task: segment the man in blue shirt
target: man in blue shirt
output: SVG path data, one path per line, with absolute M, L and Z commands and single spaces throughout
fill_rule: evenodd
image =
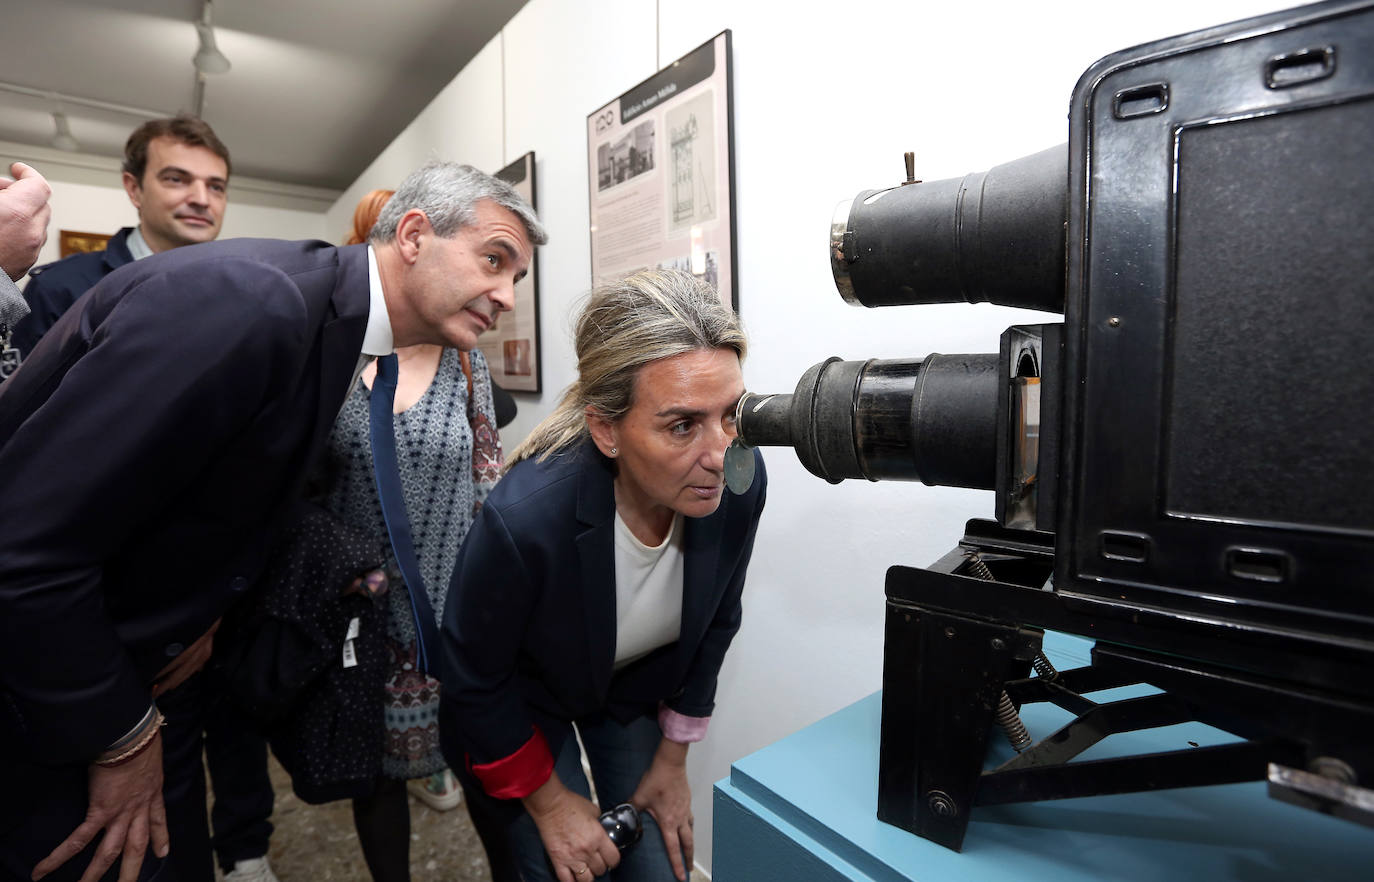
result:
M 114 269 L 138 259 L 181 246 L 213 241 L 220 233 L 226 202 L 230 165 L 229 152 L 208 124 L 197 118 L 185 115 L 146 122 L 133 132 L 126 143 L 122 177 L 125 190 L 138 213 L 139 225 L 122 229 L 111 238 L 104 251 L 79 254 L 33 269 L 24 295 L 32 312 L 14 326 L 11 345 L 25 357 L 57 319 L 83 294 Z

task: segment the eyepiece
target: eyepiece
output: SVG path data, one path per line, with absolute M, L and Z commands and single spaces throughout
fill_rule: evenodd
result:
M 793 446 L 801 463 L 812 473 L 833 483 L 849 478 L 922 481 L 926 484 L 995 489 L 998 402 L 997 355 L 984 355 L 931 355 L 924 359 L 845 361 L 833 357 L 804 372 L 793 394 L 745 395 L 737 406 L 737 427 L 740 441 L 749 446 Z

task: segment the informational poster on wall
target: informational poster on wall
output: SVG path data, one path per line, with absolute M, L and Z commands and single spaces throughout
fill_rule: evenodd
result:
M 731 33 L 728 29 L 590 115 L 587 122 L 590 194 L 590 227 L 592 282 L 597 285 L 645 267 L 673 267 L 688 270 L 707 281 L 736 309 L 733 149 L 731 125 Z
M 488 361 L 494 382 L 508 391 L 541 392 L 540 337 L 538 298 L 538 251 L 537 247 L 528 272 L 516 285 L 513 311 L 499 315 L 496 325 L 479 337 L 478 346 Z M 509 183 L 537 210 L 535 179 L 535 155 L 532 150 L 496 173 L 497 177 Z

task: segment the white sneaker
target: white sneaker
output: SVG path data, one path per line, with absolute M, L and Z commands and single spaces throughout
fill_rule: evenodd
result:
M 451 810 L 462 802 L 462 790 L 450 769 L 446 768 L 423 779 L 415 779 L 407 782 L 407 788 L 411 794 L 434 810 L 441 812 Z
M 271 869 L 268 859 L 265 857 L 236 861 L 234 869 L 224 875 L 224 882 L 281 882 Z

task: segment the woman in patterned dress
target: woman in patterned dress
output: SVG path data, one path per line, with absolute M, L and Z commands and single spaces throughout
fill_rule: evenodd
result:
M 385 686 L 385 741 L 381 776 L 371 796 L 353 800 L 354 820 L 369 868 L 376 882 L 408 882 L 410 829 L 406 781 L 423 778 L 432 804 L 456 806 L 460 793 L 438 747 L 439 683 L 417 669 L 417 636 L 408 592 L 396 568 L 375 483 L 369 437 L 369 401 L 376 363 L 364 369 L 340 412 L 314 481 L 318 502 L 346 523 L 374 533 L 387 552 L 391 586 L 387 596 L 387 642 L 392 662 Z M 436 617 L 442 614 L 446 588 L 460 546 L 480 506 L 499 477 L 503 465 L 489 370 L 481 351 L 466 352 L 427 344 L 398 349 L 399 374 L 394 409 L 398 464 L 422 578 Z M 393 191 L 376 189 L 360 200 L 348 244 L 362 243 Z M 484 834 L 495 879 L 503 879 L 502 857 Z

